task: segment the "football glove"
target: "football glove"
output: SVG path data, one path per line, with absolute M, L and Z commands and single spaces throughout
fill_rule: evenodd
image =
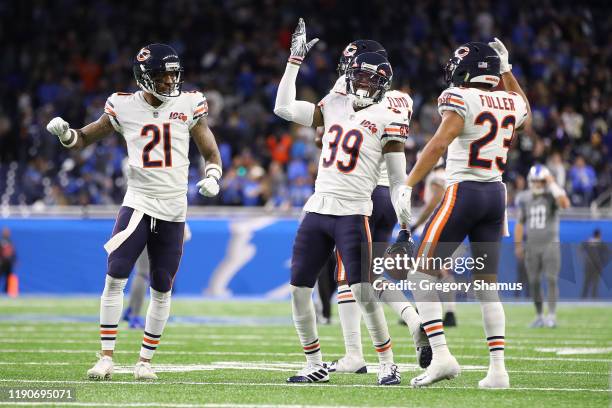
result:
M 49 132 L 57 136 L 62 144 L 66 147 L 73 147 L 77 140 L 76 132 L 70 130 L 68 122 L 67 122 L 60 117 L 55 117 L 48 123 L 46 127 Z
M 398 220 L 402 228 L 409 225 L 411 220 L 411 198 L 412 188 L 404 185 L 399 187 L 397 197 L 394 206 Z
M 300 65 L 306 55 L 310 50 L 319 40 L 318 37 L 307 42 L 305 24 L 303 18 L 300 18 L 297 26 L 292 36 L 290 51 L 290 55 L 289 62 Z
M 214 197 L 219 193 L 220 189 L 219 183 L 217 179 L 211 176 L 210 176 L 201 180 L 197 183 L 197 187 L 199 187 L 199 193 L 206 197 Z
M 389 246 L 385 252 L 385 257 L 390 258 L 394 258 L 397 256 L 411 258 L 415 252 L 415 245 L 409 230 L 403 228 L 399 233 L 395 242 L 390 246 Z M 402 268 L 402 269 L 391 268 L 386 270 L 388 276 L 393 279 L 400 280 L 405 279 L 410 271 Z
M 219 181 L 222 175 L 222 169 L 218 164 L 210 163 L 206 165 L 204 173 L 206 177 L 197 183 L 197 187 L 199 187 L 199 193 L 204 196 L 209 197 L 214 197 L 219 193 L 220 189 Z
M 509 54 L 507 49 L 503 43 L 496 37 L 495 37 L 493 42 L 489 42 L 488 45 L 491 46 L 500 57 L 500 75 L 511 71 L 512 66 L 509 62 Z
M 406 229 L 402 229 L 398 234 L 395 243 L 388 247 L 386 251 L 386 256 L 405 255 L 409 258 L 414 256 L 415 250 L 415 244 L 410 231 Z

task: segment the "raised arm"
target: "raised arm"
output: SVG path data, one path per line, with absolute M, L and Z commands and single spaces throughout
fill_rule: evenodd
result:
M 203 117 L 190 129 L 190 134 L 204 159 L 206 164 L 204 172 L 204 178 L 197 183 L 199 189 L 199 193 L 207 197 L 212 197 L 217 195 L 220 189 L 219 181 L 222 176 L 222 165 L 219 151 L 215 137 L 208 125 L 207 119 Z
M 500 58 L 500 72 L 504 88 L 507 91 L 514 92 L 520 95 L 526 104 L 527 113 L 527 117 L 523 122 L 519 128 L 529 128 L 531 120 L 531 111 L 529 102 L 525 93 L 511 71 L 512 67 L 509 63 L 509 54 L 505 46 L 498 38 L 494 38 L 494 42 L 489 42 L 489 45 L 496 51 Z
M 107 114 L 102 114 L 99 119 L 91 123 L 80 129 L 71 129 L 66 121 L 60 117 L 53 118 L 47 125 L 47 130 L 58 137 L 63 146 L 70 149 L 81 149 L 89 145 L 102 139 L 112 133 L 114 129 Z
M 285 120 L 290 121 L 306 126 L 313 126 L 315 127 L 323 125 L 323 117 L 320 108 L 310 102 L 296 100 L 296 80 L 299 68 L 304 58 L 310 49 L 318 42 L 318 37 L 307 42 L 304 19 L 300 18 L 296 29 L 292 36 L 291 53 L 285 71 L 278 88 L 274 109 L 274 113 Z

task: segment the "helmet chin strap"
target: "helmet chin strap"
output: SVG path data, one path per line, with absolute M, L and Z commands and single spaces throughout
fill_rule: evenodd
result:
M 144 91 L 151 94 L 157 99 L 161 102 L 163 103 L 167 102 L 170 98 L 171 97 L 161 95 L 156 92 L 152 89 L 150 89 L 142 84 L 143 83 L 137 82 L 138 86 Z

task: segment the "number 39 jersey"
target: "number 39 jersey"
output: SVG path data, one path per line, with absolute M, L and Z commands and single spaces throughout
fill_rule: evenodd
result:
M 104 110 L 116 131 L 120 133 L 126 141 L 128 156 L 127 182 L 128 186 L 123 205 L 136 209 L 161 220 L 180 222 L 185 220 L 187 205 L 186 194 L 187 190 L 189 161 L 188 157 L 190 130 L 202 116 L 206 116 L 208 109 L 206 100 L 200 92 L 184 92 L 157 107 L 151 106 L 144 98 L 143 91 L 132 93 L 114 93 L 107 100 Z
M 402 113 L 408 116 L 408 120 L 412 117 L 413 102 L 412 98 L 406 93 L 396 90 L 390 90 L 385 93 L 384 98 L 389 107 L 395 108 L 398 110 L 403 111 Z M 338 78 L 331 91 L 341 94 L 346 95 L 347 84 L 345 75 L 343 75 Z M 380 170 L 380 176 L 377 185 L 389 187 L 389 182 L 386 164 L 383 160 Z
M 405 143 L 408 137 L 409 123 L 409 113 L 404 109 L 393 108 L 385 98 L 379 103 L 371 105 L 358 111 L 354 110 L 351 97 L 332 91 L 319 104 L 324 118 L 325 130 L 322 140 L 323 145 L 318 168 L 318 174 L 315 184 L 315 192 L 305 205 L 304 211 L 335 215 L 370 215 L 372 211 L 371 195 L 379 180 L 381 164 L 384 160 L 382 149 L 389 141 L 398 141 Z
M 451 87 L 442 92 L 438 100 L 438 109 L 441 116 L 447 110 L 454 111 L 464 119 L 464 127 L 461 133 L 448 147 L 446 170 L 447 184 L 451 185 L 463 181 L 471 181 L 488 182 L 501 181 L 506 165 L 508 151 L 511 145 L 514 134 L 516 128 L 522 125 L 527 117 L 527 109 L 526 104 L 522 97 L 516 93 L 504 91 L 486 91 L 473 88 Z

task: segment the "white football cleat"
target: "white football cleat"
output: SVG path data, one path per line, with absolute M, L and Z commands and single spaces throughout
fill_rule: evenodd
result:
M 456 358 L 449 353 L 447 356 L 435 358 L 436 356 L 432 359 L 431 363 L 424 373 L 412 379 L 410 384 L 414 387 L 422 387 L 430 385 L 439 381 L 447 379 L 449 380 L 457 377 L 462 372 Z
M 550 328 L 555 328 L 557 327 L 556 318 L 555 316 L 548 316 L 545 320 L 545 327 Z
M 98 354 L 99 359 L 97 363 L 93 367 L 87 371 L 87 375 L 90 380 L 110 380 L 112 377 L 114 366 L 111 356 L 105 356 L 101 354 Z
M 323 365 L 313 364 L 309 364 L 304 368 L 296 373 L 296 375 L 289 377 L 287 380 L 288 383 L 306 383 L 325 382 L 329 382 L 329 376 L 327 368 Z
M 158 378 L 150 363 L 148 362 L 140 361 L 135 365 L 134 374 L 135 379 L 140 380 L 157 380 Z
M 367 368 L 364 358 L 357 358 L 345 356 L 337 360 L 333 361 L 327 365 L 328 369 L 328 372 L 333 373 L 331 372 L 351 373 L 362 374 L 367 373 Z
M 483 380 L 479 381 L 478 386 L 481 389 L 505 389 L 510 388 L 510 385 L 508 373 L 504 370 L 489 370 L 488 374 Z
M 379 368 L 377 379 L 379 385 L 396 385 L 400 384 L 401 380 L 401 376 L 398 370 L 397 365 L 390 363 L 392 364 L 381 364 Z

